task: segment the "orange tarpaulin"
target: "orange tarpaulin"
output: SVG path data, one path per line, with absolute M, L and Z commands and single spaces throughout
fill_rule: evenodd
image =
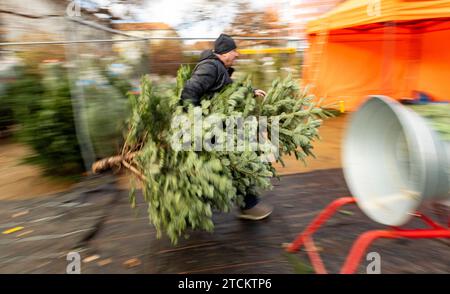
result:
M 306 53 L 303 74 L 304 83 L 310 85 L 313 93 L 326 100 L 323 104 L 344 102 L 347 110 L 355 110 L 368 95 L 378 94 L 390 96 L 397 99 L 411 99 L 419 92 L 427 94 L 434 101 L 450 101 L 450 1 L 411 1 L 387 0 L 379 1 L 379 8 L 367 5 L 375 1 L 348 0 L 316 20 L 308 24 L 308 35 L 310 46 Z

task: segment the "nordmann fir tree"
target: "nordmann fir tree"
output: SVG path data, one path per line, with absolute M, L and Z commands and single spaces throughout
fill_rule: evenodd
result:
M 294 153 L 298 160 L 304 161 L 307 156 L 312 156 L 313 141 L 319 138 L 318 129 L 323 119 L 331 115 L 315 105 L 305 89 L 301 91 L 296 82 L 289 77 L 283 80 L 275 80 L 264 98 L 254 97 L 250 79 L 237 80 L 209 99 L 203 99 L 200 107 L 180 107 L 180 95 L 185 82 L 190 76 L 190 69 L 183 65 L 178 72 L 176 88 L 169 92 L 159 93 L 146 76 L 142 78 L 140 96 L 130 96 L 131 111 L 125 143 L 120 155 L 102 160 L 94 164 L 93 169 L 95 173 L 116 166 L 121 166 L 131 171 L 142 184 L 143 197 L 148 204 L 149 221 L 156 227 L 159 238 L 165 232 L 174 244 L 191 229 L 213 231 L 212 213 L 216 211 L 228 212 L 234 205 L 242 203 L 244 195 L 250 191 L 255 192 L 272 188 L 270 178 L 277 175 L 270 162 L 261 160 L 260 155 L 273 149 L 263 147 L 256 151 L 249 143 L 241 150 L 208 150 L 196 151 L 192 148 L 188 150 L 178 150 L 171 145 L 171 138 L 177 130 L 172 124 L 172 120 L 175 116 L 185 114 L 192 119 L 196 111 L 200 111 L 203 117 L 214 114 L 223 124 L 228 126 L 230 118 L 267 117 L 267 139 L 271 139 L 272 129 L 276 122 L 279 129 L 279 152 L 276 159 L 282 163 L 281 156 Z M 219 130 L 213 133 L 216 142 L 230 141 L 226 129 Z M 205 122 L 200 126 L 204 140 L 211 139 L 212 126 Z M 245 134 L 255 131 L 255 123 L 242 126 Z M 135 207 L 135 188 L 130 191 L 131 206 Z M 236 143 L 237 137 L 233 135 L 231 143 Z

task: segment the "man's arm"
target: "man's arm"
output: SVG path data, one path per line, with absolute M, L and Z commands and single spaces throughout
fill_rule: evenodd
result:
M 211 62 L 206 62 L 199 65 L 188 81 L 186 81 L 184 88 L 181 95 L 181 99 L 185 101 L 189 101 L 196 106 L 200 105 L 201 98 L 212 88 L 217 79 L 217 67 Z

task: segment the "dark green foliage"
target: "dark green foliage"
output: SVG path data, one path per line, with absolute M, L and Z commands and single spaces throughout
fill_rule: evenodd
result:
M 136 153 L 131 163 L 140 173 L 145 201 L 147 202 L 150 222 L 156 226 L 159 237 L 164 231 L 174 243 L 190 229 L 200 229 L 209 231 L 213 230 L 212 214 L 214 210 L 229 211 L 236 203 L 241 204 L 244 195 L 250 191 L 254 193 L 271 188 L 270 178 L 276 174 L 270 162 L 261 161 L 260 156 L 265 152 L 264 148 L 256 151 L 247 146 L 242 150 L 229 152 L 222 150 L 199 151 L 189 150 L 179 151 L 171 145 L 171 136 L 179 130 L 171 124 L 173 116 L 185 114 L 192 119 L 196 110 L 205 116 L 215 114 L 223 125 L 230 116 L 246 118 L 265 116 L 269 117 L 269 137 L 272 122 L 278 120 L 280 128 L 280 155 L 294 153 L 298 159 L 304 160 L 308 155 L 312 155 L 312 141 L 319 137 L 317 128 L 321 125 L 320 117 L 327 117 L 325 113 L 312 102 L 312 97 L 301 91 L 291 77 L 275 81 L 265 98 L 255 98 L 250 80 L 246 79 L 236 81 L 208 100 L 203 100 L 200 107 L 190 106 L 186 108 L 179 106 L 180 89 L 190 74 L 189 68 L 183 67 L 178 71 L 177 86 L 172 92 L 158 93 L 147 77 L 142 80 L 141 93 L 138 97 L 130 97 L 132 113 L 130 118 L 124 153 Z M 210 137 L 212 126 L 206 123 L 201 126 L 204 139 Z M 226 129 L 215 134 L 217 142 L 226 139 Z M 245 123 L 244 133 L 250 132 L 253 126 Z M 130 203 L 135 203 L 134 189 L 130 195 Z
M 14 79 L 6 84 L 0 96 L 0 110 L 1 114 L 0 119 L 0 128 L 5 129 L 10 126 L 21 121 L 28 119 L 29 115 L 36 112 L 39 108 L 39 98 L 42 94 L 44 90 L 41 81 L 41 76 L 30 69 L 26 67 L 19 67 L 15 69 L 16 74 Z
M 15 115 L 20 125 L 18 133 L 19 139 L 28 145 L 33 149 L 34 154 L 26 158 L 26 162 L 35 163 L 41 165 L 47 174 L 55 176 L 70 176 L 79 175 L 84 169 L 74 125 L 74 121 L 71 101 L 70 96 L 69 85 L 65 76 L 63 68 L 54 68 L 54 71 L 44 76 L 42 80 L 38 79 L 29 84 L 30 90 L 26 91 L 23 95 L 15 96 L 14 98 L 16 102 Z M 21 79 L 18 83 L 25 83 L 26 80 Z
M 437 103 L 435 104 L 430 104 L 418 105 L 410 106 L 410 108 L 426 119 L 430 124 L 433 129 L 440 134 L 443 140 L 450 141 L 450 103 Z
M 72 100 L 66 69 L 61 64 L 47 64 L 40 67 L 39 71 L 26 67 L 18 68 L 16 80 L 8 84 L 1 98 L 8 107 L 4 110 L 9 116 L 1 120 L 2 125 L 13 124 L 17 125 L 16 135 L 20 141 L 30 146 L 34 154 L 25 158 L 25 162 L 36 164 L 42 167 L 45 173 L 52 176 L 78 178 L 85 170 L 76 131 Z M 82 93 L 85 101 L 82 116 L 78 119 L 85 119 L 96 156 L 100 158 L 116 154 L 123 143 L 123 129 L 128 109 L 128 101 L 122 92 L 127 92 L 130 86 L 124 81 L 110 79 L 111 85 L 100 85 L 84 87 Z
M 125 126 L 125 122 L 128 111 L 128 100 L 115 88 L 109 85 L 103 86 L 89 86 L 84 89 L 85 101 L 85 112 L 90 138 L 97 158 L 101 158 L 117 154 L 123 142 L 123 130 Z

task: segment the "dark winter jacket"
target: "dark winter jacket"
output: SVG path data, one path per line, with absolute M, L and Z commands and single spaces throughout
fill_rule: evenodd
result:
M 231 75 L 234 70 L 233 68 L 226 68 L 224 65 L 210 49 L 202 52 L 199 62 L 194 69 L 191 78 L 186 82 L 180 98 L 184 101 L 189 101 L 196 106 L 200 105 L 200 101 L 205 95 L 208 99 L 212 97 L 213 94 L 221 90 L 225 86 L 232 83 Z

